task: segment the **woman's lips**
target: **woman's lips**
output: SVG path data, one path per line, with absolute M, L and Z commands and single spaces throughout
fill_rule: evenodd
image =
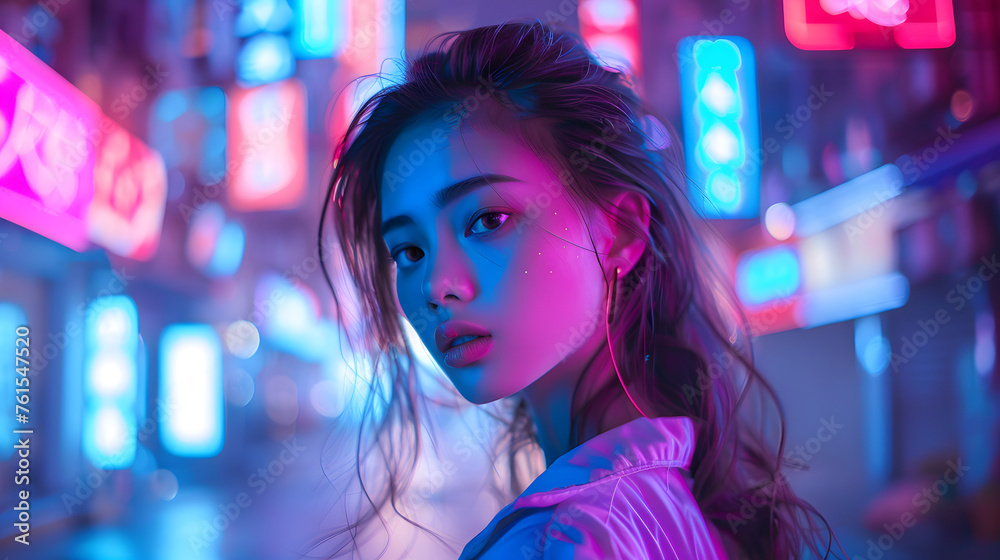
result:
M 447 350 L 444 355 L 446 365 L 456 368 L 468 365 L 484 357 L 491 349 L 493 345 L 493 340 L 492 336 L 479 336 L 471 340 L 454 346 Z

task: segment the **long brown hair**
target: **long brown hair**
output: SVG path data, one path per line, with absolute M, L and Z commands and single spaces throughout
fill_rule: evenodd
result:
M 392 259 L 380 237 L 380 192 L 389 147 L 407 126 L 424 114 L 466 114 L 486 95 L 508 106 L 527 132 L 527 125 L 543 123 L 544 135 L 524 132 L 519 139 L 564 172 L 564 185 L 574 200 L 589 203 L 615 217 L 608 201 L 615 192 L 632 191 L 648 199 L 651 213 L 648 230 L 628 215 L 620 225 L 645 238 L 648 246 L 638 262 L 621 280 L 610 331 L 611 346 L 623 379 L 648 416 L 689 416 L 695 423 L 697 442 L 691 468 L 692 490 L 707 521 L 718 528 L 731 555 L 752 558 L 801 558 L 806 549 L 820 557 L 820 519 L 832 536 L 829 525 L 812 506 L 795 495 L 782 474 L 782 466 L 802 467 L 786 461 L 782 407 L 771 387 L 754 365 L 748 325 L 727 276 L 713 260 L 712 231 L 690 210 L 677 136 L 636 93 L 627 72 L 602 65 L 575 33 L 534 22 L 509 22 L 436 36 L 422 55 L 406 63 L 403 82 L 386 87 L 364 102 L 336 146 L 333 171 L 322 217 L 330 211 L 337 241 L 338 272 L 354 284 L 334 283 L 323 264 L 339 312 L 342 302 L 357 301 L 356 347 L 366 356 L 386 392 L 370 391 L 362 412 L 372 420 L 372 433 L 389 478 L 373 500 L 362 480 L 361 485 L 372 509 L 323 541 L 354 531 L 374 517 L 389 500 L 395 510 L 411 479 L 421 447 L 420 422 L 427 403 L 414 377 L 416 359 L 407 339 L 392 280 Z M 514 462 L 519 451 L 538 442 L 524 399 L 509 397 L 509 414 L 494 416 L 506 426 L 503 440 L 510 481 L 507 494 L 511 500 L 525 488 Z M 615 376 L 590 402 L 573 402 L 571 447 L 581 444 L 583 435 L 623 390 Z M 780 430 L 776 448 L 766 440 L 766 425 L 759 410 L 747 410 L 752 390 L 774 403 Z M 359 431 L 356 474 L 361 479 L 362 439 Z M 427 321 L 410 319 L 415 330 L 435 327 Z M 320 253 L 325 254 L 322 224 L 319 233 Z M 387 395 L 377 414 L 374 402 Z

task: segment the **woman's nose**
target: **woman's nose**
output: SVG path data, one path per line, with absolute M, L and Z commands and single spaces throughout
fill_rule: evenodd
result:
M 422 293 L 428 303 L 431 310 L 436 310 L 437 306 L 452 304 L 456 301 L 467 302 L 475 296 L 475 284 L 472 264 L 455 242 L 452 246 L 440 245 L 434 249 L 435 253 L 425 273 L 425 277 L 421 287 Z

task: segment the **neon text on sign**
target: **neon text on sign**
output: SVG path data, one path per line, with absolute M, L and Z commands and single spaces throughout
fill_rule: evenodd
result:
M 166 171 L 161 157 L 117 124 L 101 137 L 94 168 L 94 192 L 88 215 L 90 239 L 119 255 L 146 261 L 153 256 L 158 245 L 166 198 Z

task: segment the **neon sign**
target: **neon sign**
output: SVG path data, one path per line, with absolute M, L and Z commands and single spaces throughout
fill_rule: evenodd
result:
M 749 218 L 759 216 L 760 163 L 754 155 L 760 153 L 755 56 L 752 46 L 745 38 L 732 36 L 725 37 L 693 36 L 683 38 L 678 45 L 678 61 L 680 66 L 685 152 L 689 187 L 696 207 L 704 216 L 714 218 Z
M 93 241 L 120 255 L 137 259 L 149 259 L 157 248 L 165 203 L 165 172 L 161 157 L 105 115 L 95 103 L 6 34 L 0 32 L 0 216 L 77 251 L 86 250 Z
M 100 111 L 95 104 L 76 90 L 71 84 L 4 33 L 0 33 L 0 186 L 0 217 L 42 234 L 77 251 L 88 247 L 86 212 L 92 195 L 93 157 L 88 130 L 94 131 Z
M 804 50 L 843 50 L 856 48 L 884 48 L 899 47 L 909 49 L 949 47 L 955 40 L 955 27 L 952 0 L 784 0 L 784 24 L 787 37 L 794 46 Z
M 306 156 L 305 91 L 301 83 L 293 79 L 248 89 L 237 90 L 231 94 L 228 142 L 229 201 L 235 209 L 245 211 L 290 208 L 295 206 L 305 194 L 306 174 Z

